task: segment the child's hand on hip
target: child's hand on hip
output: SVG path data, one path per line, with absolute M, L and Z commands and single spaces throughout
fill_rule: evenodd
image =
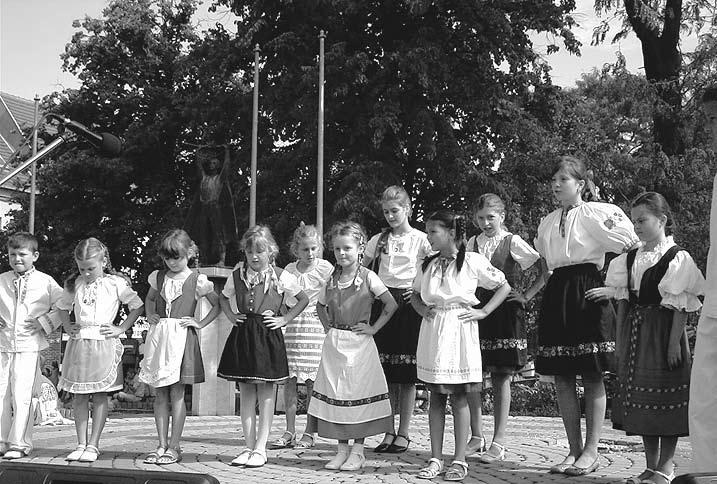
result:
M 235 313 L 235 318 L 232 324 L 236 326 L 240 326 L 239 325 L 244 323 L 245 322 L 247 317 L 246 314 L 240 313 Z
M 117 337 L 124 332 L 121 327 L 112 325 L 102 325 L 99 331 L 101 335 L 105 336 L 106 339 Z
M 179 325 L 183 328 L 187 328 L 190 327 L 199 328 L 199 325 L 195 318 L 190 316 L 185 316 L 180 319 Z
M 278 329 L 287 325 L 289 321 L 283 316 L 274 316 L 272 311 L 268 310 L 262 313 L 263 317 L 263 322 L 268 328 L 272 330 Z
M 376 328 L 365 322 L 360 322 L 352 327 L 352 332 L 357 333 L 355 334 L 373 335 L 377 333 Z
M 79 333 L 80 329 L 80 325 L 75 322 L 70 322 L 68 323 L 63 325 L 64 328 L 66 333 L 71 336 L 75 336 Z
M 39 332 L 42 328 L 42 327 L 39 322 L 36 318 L 29 318 L 25 320 L 25 329 L 32 335 L 33 335 Z
M 478 321 L 484 319 L 489 315 L 484 309 L 471 308 L 466 310 L 458 315 L 459 321 L 465 323 L 474 321 Z
M 407 288 L 402 294 L 403 301 L 407 303 L 411 301 L 410 300 L 414 291 L 413 292 L 413 288 Z

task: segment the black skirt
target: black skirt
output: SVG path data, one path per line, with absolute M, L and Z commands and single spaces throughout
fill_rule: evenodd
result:
M 555 269 L 547 283 L 542 302 L 538 323 L 538 352 L 536 360 L 536 372 L 545 375 L 574 375 L 610 371 L 614 366 L 615 340 L 615 311 L 610 301 L 596 302 L 585 299 L 586 290 L 604 285 L 595 264 L 578 264 Z
M 205 381 L 204 367 L 200 347 L 198 336 L 194 327 L 188 327 L 187 331 L 185 347 L 182 361 L 180 369 L 180 378 L 179 382 L 185 384 L 192 384 L 201 383 Z
M 284 339 L 281 329 L 270 330 L 263 322 L 263 316 L 259 314 L 249 313 L 245 322 L 234 326 L 227 340 L 218 366 L 217 375 L 227 380 L 238 381 L 245 383 L 270 382 L 279 382 L 288 378 L 289 374 Z
M 484 370 L 493 372 L 498 369 L 516 371 L 524 366 L 527 360 L 527 340 L 524 319 L 524 310 L 523 305 L 515 301 L 505 301 L 486 318 L 479 323 L 482 362 Z M 477 293 L 480 303 L 477 307 L 481 308 L 494 296 L 494 291 L 490 291 L 480 288 Z
M 373 336 L 379 353 L 379 357 L 383 368 L 387 383 L 401 383 L 412 384 L 417 382 L 416 353 L 422 318 L 413 308 L 409 301 L 404 301 L 403 294 L 407 289 L 388 288 L 398 305 L 398 308 L 386 325 Z M 383 304 L 380 300 L 376 300 L 372 309 L 372 321 L 376 321 L 382 310 Z

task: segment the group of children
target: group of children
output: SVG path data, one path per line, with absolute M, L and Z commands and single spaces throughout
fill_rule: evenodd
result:
M 285 382 L 286 431 L 272 446 L 313 448 L 316 435 L 338 441 L 337 453 L 324 467 L 335 470 L 359 470 L 364 464 L 364 438 L 384 433 L 376 452 L 398 453 L 407 451 L 416 382 L 423 382 L 430 392 L 429 422 L 432 456 L 417 477 L 462 481 L 468 473 L 467 454 L 481 451 L 480 461 L 488 463 L 506 459 L 511 376 L 527 362 L 525 304 L 545 286 L 538 321 L 537 372 L 553 376 L 569 446 L 568 454 L 551 472 L 582 476 L 598 468 L 597 446 L 606 409 L 603 373 L 618 367 L 618 389 L 612 414 L 615 427 L 644 437 L 647 467 L 632 483 L 668 484 L 674 475 L 673 459 L 677 438 L 687 434 L 690 357 L 685 334 L 686 314 L 698 310 L 705 280 L 688 253 L 669 236 L 674 222 L 664 197 L 650 191 L 632 202 L 632 222 L 618 206 L 591 200 L 596 191 L 582 161 L 563 156 L 554 169 L 550 187 L 560 207 L 546 216 L 538 228 L 535 248 L 505 227 L 505 203 L 493 193 L 479 197 L 472 218 L 481 233 L 467 241 L 467 219 L 447 209 L 426 216 L 426 234 L 410 226 L 411 200 L 403 187 L 388 187 L 379 199 L 389 228 L 369 239 L 360 224 L 342 221 L 331 228 L 330 237 L 335 266 L 322 259 L 322 237 L 313 226 L 299 226 L 290 245 L 296 260 L 282 270 L 273 263 L 280 249 L 266 226 L 251 227 L 240 240 L 246 261 L 234 269 L 219 295 L 209 280 L 189 267 L 199 251 L 184 230 L 168 231 L 158 246 L 164 266 L 149 275 L 149 292 L 144 303 L 121 275 L 113 271 L 106 246 L 92 237 L 79 243 L 74 253 L 78 274 L 67 281 L 64 290 L 50 277 L 33 268 L 39 255 L 36 238 L 26 233 L 14 234 L 7 243 L 12 270 L 0 275 L 0 396 L 3 402 L 0 437 L 5 459 L 19 458 L 31 452 L 29 401 L 39 351 L 48 346 L 44 337 L 62 324 L 69 336 L 58 387 L 72 393 L 78 444 L 66 460 L 92 462 L 100 455 L 99 440 L 107 415 L 107 394 L 122 388 L 122 345 L 117 338 L 145 311 L 150 327 L 139 379 L 157 389 L 154 412 L 159 443 L 144 462 L 167 465 L 182 460 L 180 440 L 186 415 L 184 386 L 205 381 L 197 331 L 224 312 L 233 326 L 222 353 L 217 375 L 238 383 L 245 447 L 230 464 L 248 467 L 264 466 L 275 403 L 275 384 Z M 495 394 L 495 430 L 489 447 L 481 429 L 480 396 L 484 372 L 490 372 Z M 306 383 L 309 397 L 307 425 L 300 440 L 296 434 L 296 383 Z M 451 464 L 444 466 L 442 445 L 448 396 L 454 421 L 455 451 Z M 587 433 L 583 441 L 576 383 L 579 374 L 585 389 Z M 522 273 L 535 265 L 539 277 L 522 293 Z M 197 301 L 205 297 L 212 309 L 200 320 L 195 317 Z M 600 274 L 607 252 L 621 254 L 610 263 L 605 283 Z M 121 303 L 130 309 L 120 324 L 114 324 Z M 92 400 L 93 431 L 88 428 L 90 395 Z

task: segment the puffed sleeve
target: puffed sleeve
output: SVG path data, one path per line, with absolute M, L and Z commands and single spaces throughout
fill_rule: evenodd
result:
M 58 301 L 57 304 L 58 309 L 69 311 L 72 311 L 74 303 L 74 293 L 64 288 L 62 295 Z
M 581 217 L 581 223 L 584 229 L 606 252 L 621 253 L 637 244 L 639 240 L 634 230 L 634 226 L 623 210 L 613 204 L 596 202 L 589 202 L 584 205 L 583 217 Z
M 497 289 L 507 282 L 504 273 L 492 265 L 484 255 L 473 252 L 466 253 L 466 258 L 464 262 L 469 270 L 471 271 L 471 275 L 477 279 L 478 286 L 491 290 Z
M 198 299 L 205 296 L 214 291 L 214 286 L 213 282 L 209 281 L 209 280 L 205 274 L 199 274 L 197 279 L 196 292 L 196 298 Z
M 288 271 L 284 270 L 281 273 L 278 279 L 281 287 L 285 293 L 285 297 L 290 296 L 292 297 L 297 295 L 298 293 L 302 291 L 298 280 L 296 276 Z
M 376 248 L 381 234 L 380 233 L 371 237 L 366 246 L 364 252 L 365 257 L 373 260 L 375 257 Z
M 412 284 L 412 288 L 417 292 L 420 293 L 421 289 L 422 280 L 424 276 L 423 268 L 423 264 L 419 263 L 417 267 L 417 271 Z
M 521 267 L 524 271 L 534 265 L 540 258 L 540 256 L 537 251 L 518 235 L 513 235 L 511 239 L 511 245 L 510 250 L 511 256 Z
M 325 306 L 326 304 L 326 291 L 327 283 L 324 283 L 321 287 L 318 294 L 317 299 L 317 303 Z
M 236 293 L 234 283 L 234 272 L 241 269 L 241 264 L 237 264 L 232 272 L 227 279 L 221 294 L 228 299 L 231 300 L 233 299 Z
M 130 286 L 127 280 L 120 276 L 114 276 L 113 281 L 117 291 L 118 298 L 122 303 L 127 305 L 131 311 L 142 307 L 144 303 L 138 295 Z
M 697 296 L 704 294 L 705 284 L 705 280 L 701 272 L 690 255 L 687 251 L 682 250 L 678 252 L 670 263 L 666 272 L 662 279 L 658 285 L 658 289 L 662 297 L 662 306 L 668 307 L 679 311 L 692 312 L 697 311 L 702 305 Z
M 379 297 L 388 290 L 384 283 L 382 282 L 380 278 L 374 271 L 368 270 L 367 273 L 367 280 L 369 288 L 373 295 L 377 298 Z
M 158 270 L 154 270 L 148 277 L 148 282 L 151 288 L 157 291 L 161 290 L 157 287 Z
M 611 260 L 610 264 L 609 264 L 605 281 L 605 285 L 608 287 L 613 288 L 614 292 L 613 298 L 617 300 L 623 299 L 629 300 L 628 276 L 627 269 L 627 253 L 623 253 Z
M 419 263 L 426 258 L 433 255 L 434 251 L 432 248 L 430 243 L 427 238 L 426 234 L 422 233 L 421 245 L 419 249 L 418 255 L 418 259 Z
M 472 236 L 472 238 L 471 236 L 466 245 L 466 251 L 469 252 L 475 252 L 476 235 Z
M 329 262 L 323 259 L 319 259 L 317 265 L 317 272 L 320 278 L 324 283 L 328 281 L 332 274 L 335 267 Z

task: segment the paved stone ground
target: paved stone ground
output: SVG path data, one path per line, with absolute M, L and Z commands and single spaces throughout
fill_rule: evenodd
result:
M 141 463 L 144 455 L 155 447 L 154 424 L 152 417 L 110 418 L 101 439 L 102 455 L 94 464 L 66 463 L 63 458 L 76 445 L 73 425 L 58 427 L 36 427 L 34 434 L 36 449 L 30 457 L 20 460 L 36 463 L 107 468 L 206 473 L 215 477 L 222 483 L 341 483 L 345 482 L 368 483 L 426 483 L 415 475 L 430 456 L 428 415 L 416 415 L 411 430 L 412 442 L 408 452 L 398 455 L 376 454 L 367 449 L 366 467 L 357 473 L 324 470 L 323 465 L 335 453 L 335 443 L 319 438 L 315 448 L 301 451 L 291 449 L 268 452 L 269 463 L 260 469 L 242 469 L 228 466 L 240 449 L 241 425 L 239 417 L 188 417 L 183 442 L 183 462 L 163 467 Z M 549 466 L 560 461 L 568 451 L 560 418 L 526 417 L 512 417 L 509 423 L 509 445 L 505 462 L 488 465 L 480 464 L 475 457 L 469 457 L 470 471 L 467 482 L 483 482 L 487 484 L 537 484 L 555 481 L 575 483 L 600 483 L 619 482 L 626 477 L 638 474 L 645 467 L 640 439 L 612 430 L 607 421 L 601 445 L 600 470 L 588 476 L 575 477 L 547 474 Z M 677 454 L 678 474 L 688 471 L 690 450 L 688 440 L 681 438 Z M 447 417 L 444 454 L 448 460 L 453 448 L 452 419 Z M 284 421 L 283 416 L 276 416 L 271 440 L 280 435 Z M 486 434 L 491 436 L 492 420 L 486 416 Z M 374 447 L 380 438 L 367 439 L 367 447 Z M 305 417 L 298 417 L 298 427 L 303 428 Z

